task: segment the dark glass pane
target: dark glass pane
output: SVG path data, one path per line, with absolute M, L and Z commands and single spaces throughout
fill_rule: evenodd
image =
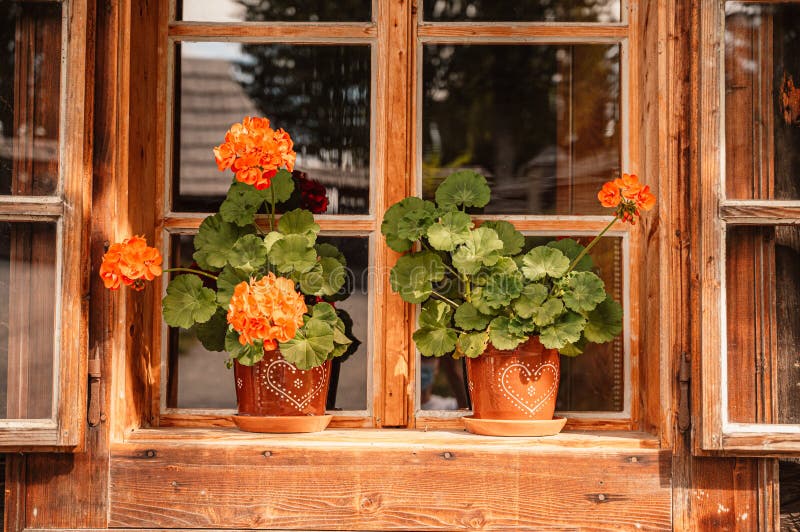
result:
M 625 378 L 623 333 L 616 340 L 605 344 L 589 344 L 583 354 L 574 358 L 561 356 L 561 378 L 557 406 L 558 411 L 592 411 L 619 412 L 624 409 L 624 396 Z M 464 377 L 466 373 L 462 361 L 457 361 L 444 357 L 435 359 L 421 356 L 420 374 L 421 406 L 422 410 L 452 410 L 469 407 Z M 617 237 L 605 237 L 590 251 L 596 265 L 595 271 L 604 281 L 608 292 L 618 301 L 623 303 L 622 239 Z M 526 243 L 529 248 L 547 243 L 553 237 L 526 237 Z M 591 237 L 573 237 L 585 245 L 591 241 Z
M 184 42 L 178 46 L 176 72 L 176 107 L 173 159 L 173 211 L 213 212 L 217 210 L 229 186 L 233 174 L 218 172 L 211 149 L 221 143 L 228 128 L 246 116 L 266 116 L 274 127 L 286 129 L 293 138 L 297 155 L 296 170 L 304 172 L 307 178 L 324 187 L 328 199 L 327 214 L 365 214 L 369 212 L 371 65 L 369 46 L 256 44 L 207 42 L 195 43 Z
M 59 168 L 59 117 L 61 66 L 61 4 L 53 3 L 4 1 L 0 3 L 0 195 L 52 195 L 57 192 Z
M 423 0 L 424 20 L 437 21 L 481 22 L 486 21 L 529 21 L 552 22 L 560 21 L 579 22 L 619 22 L 621 17 L 620 0 L 521 0 L 509 1 L 487 0 Z
M 328 409 L 347 410 L 365 410 L 367 406 L 368 331 L 370 300 L 368 290 L 368 275 L 369 239 L 365 237 L 338 237 L 322 236 L 318 240 L 336 245 L 346 256 L 348 263 L 347 287 L 351 292 L 350 298 L 336 303 L 337 308 L 345 310 L 353 321 L 353 335 L 360 343 L 357 349 L 344 360 L 337 359 L 333 366 L 332 383 L 339 383 L 329 394 Z M 212 352 L 205 349 L 191 330 L 170 328 L 168 346 L 168 378 L 166 394 L 168 408 L 236 409 L 236 399 L 232 372 L 225 368 L 226 353 Z M 193 235 L 180 235 L 172 238 L 172 264 L 184 266 L 192 265 Z
M 472 169 L 486 175 L 492 188 L 493 200 L 483 211 L 488 214 L 596 214 L 605 212 L 597 200 L 597 192 L 605 181 L 618 175 L 620 168 L 620 80 L 619 45 L 553 45 L 543 46 L 467 45 L 427 45 L 423 54 L 422 164 L 423 196 L 431 199 L 439 182 L 456 169 Z
M 800 528 L 800 459 L 796 458 L 785 458 L 779 460 L 779 482 L 780 504 L 780 528 L 781 532 L 797 532 Z
M 57 256 L 57 229 L 54 223 L 0 222 L 0 418 L 23 419 L 46 419 L 52 416 L 54 353 L 57 299 Z
M 729 419 L 733 422 L 795 424 L 800 423 L 800 396 L 797 392 L 800 381 L 800 273 L 796 265 L 800 262 L 800 226 L 748 226 L 728 228 L 726 247 L 727 379 Z
M 726 4 L 725 61 L 726 192 L 730 199 L 771 199 L 800 200 L 800 53 L 800 5 L 764 4 L 736 3 Z
M 372 0 L 177 0 L 177 19 L 189 21 L 230 22 L 257 22 L 280 21 L 311 22 L 366 22 L 371 20 Z

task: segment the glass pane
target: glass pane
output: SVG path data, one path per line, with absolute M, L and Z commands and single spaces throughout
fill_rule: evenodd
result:
M 726 4 L 725 57 L 726 190 L 727 197 L 735 199 L 800 199 L 800 53 L 800 5 L 762 4 L 737 3 Z
M 761 227 L 734 227 L 728 229 L 727 238 L 726 288 L 727 336 L 727 381 L 729 418 L 732 422 L 753 423 L 800 423 L 800 396 L 797 392 L 800 381 L 800 270 L 796 267 L 800 260 L 800 226 L 765 226 Z
M 189 21 L 242 22 L 287 21 L 304 22 L 366 22 L 371 20 L 372 0 L 176 0 L 176 19 Z
M 336 303 L 337 308 L 344 310 L 349 314 L 353 322 L 353 335 L 360 343 L 356 351 L 343 360 L 335 359 L 331 382 L 339 384 L 330 388 L 327 408 L 341 410 L 365 410 L 367 405 L 369 296 L 368 291 L 368 275 L 369 239 L 365 237 L 337 237 L 323 236 L 318 240 L 336 245 L 346 256 L 348 263 L 347 287 L 351 290 L 351 296 L 345 300 Z M 199 341 L 193 331 L 174 328 L 170 328 L 168 343 L 168 378 L 166 394 L 168 408 L 236 409 L 236 399 L 232 373 L 225 368 L 226 353 L 207 351 Z M 176 266 L 189 266 L 193 264 L 192 257 L 194 251 L 191 234 L 172 237 L 171 263 Z
M 61 52 L 61 4 L 37 2 L 2 2 L 0 17 L 0 195 L 52 195 L 57 192 L 59 167 L 58 161 Z
M 535 21 L 552 22 L 559 21 L 582 22 L 619 22 L 621 15 L 620 0 L 516 0 L 512 2 L 493 0 L 423 0 L 424 20 L 437 21 L 481 22 L 486 21 Z
M 0 418 L 23 419 L 46 419 L 52 417 L 54 353 L 57 299 L 56 269 L 57 229 L 55 223 L 0 222 Z
M 796 458 L 785 458 L 779 460 L 780 525 L 781 532 L 795 532 L 800 530 L 800 459 Z
M 620 78 L 619 45 L 589 45 L 508 46 L 504 45 L 426 45 L 423 54 L 422 166 L 423 196 L 431 200 L 440 181 L 457 169 L 473 169 L 487 176 L 492 187 L 493 200 L 483 211 L 488 214 L 603 214 L 596 195 L 603 183 L 620 172 Z
M 286 129 L 292 136 L 297 154 L 296 169 L 326 191 L 328 214 L 365 214 L 369 212 L 371 65 L 369 45 L 303 45 L 227 43 L 215 42 L 195 43 L 185 42 L 178 45 L 176 71 L 176 107 L 173 160 L 173 211 L 211 212 L 217 210 L 230 184 L 231 172 L 220 173 L 214 163 L 212 148 L 221 143 L 228 128 L 246 116 L 267 116 L 273 126 Z
M 618 412 L 624 410 L 624 397 L 625 379 L 623 334 L 607 344 L 589 344 L 583 354 L 575 358 L 561 357 L 561 378 L 557 406 L 558 411 L 611 411 Z M 452 410 L 470 407 L 464 377 L 466 373 L 463 361 L 455 361 L 446 357 L 436 358 L 420 357 L 420 371 L 421 409 L 426 410 Z M 604 281 L 608 292 L 618 301 L 623 303 L 622 239 L 618 237 L 605 237 L 590 251 L 596 266 L 595 271 Z M 544 244 L 554 237 L 526 237 L 526 244 L 528 248 Z M 571 236 L 586 246 L 592 237 Z

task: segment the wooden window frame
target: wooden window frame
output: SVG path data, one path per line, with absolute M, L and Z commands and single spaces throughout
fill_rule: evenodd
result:
M 725 54 L 724 40 L 725 26 L 725 0 L 702 0 L 700 10 L 700 62 L 699 71 L 700 87 L 699 184 L 695 192 L 699 211 L 699 239 L 698 270 L 700 278 L 701 417 L 694 451 L 700 455 L 708 451 L 739 455 L 779 456 L 800 451 L 800 425 L 761 423 L 738 423 L 728 420 L 727 360 L 725 272 L 726 264 L 725 238 L 728 226 L 764 226 L 800 224 L 800 201 L 766 200 L 761 199 L 745 200 L 727 199 L 725 195 L 725 132 L 724 109 L 725 95 L 724 76 Z
M 155 193 L 165 199 L 140 211 L 129 198 L 128 209 L 136 208 L 138 217 L 131 225 L 166 251 L 167 235 L 191 232 L 202 222 L 203 214 L 170 213 L 167 187 L 171 145 L 168 134 L 172 125 L 170 107 L 172 43 L 179 40 L 282 42 L 302 44 L 369 43 L 373 48 L 372 125 L 370 215 L 323 215 L 315 217 L 326 234 L 371 234 L 372 266 L 379 275 L 374 282 L 370 374 L 373 386 L 367 402 L 372 411 L 335 415 L 330 428 L 463 429 L 462 412 L 443 416 L 416 410 L 418 357 L 411 338 L 416 310 L 391 291 L 387 273 L 399 255 L 386 246 L 380 233 L 381 214 L 393 203 L 419 191 L 421 147 L 412 140 L 419 130 L 420 50 L 424 42 L 558 44 L 620 44 L 621 165 L 627 171 L 640 174 L 653 163 L 645 162 L 645 131 L 653 124 L 641 116 L 644 97 L 644 24 L 636 0 L 623 3 L 620 23 L 559 23 L 531 22 L 443 23 L 422 21 L 422 9 L 415 3 L 373 1 L 373 21 L 360 23 L 225 23 L 174 21 L 173 2 L 161 2 L 145 10 L 134 24 L 142 38 L 154 39 L 147 53 L 159 61 L 141 64 L 155 81 L 156 88 L 138 102 L 130 101 L 132 117 L 140 106 L 155 105 L 156 123 L 133 124 L 130 153 L 140 149 L 133 139 L 149 138 L 147 146 L 157 146 L 158 157 L 150 163 L 130 162 L 129 174 L 156 175 L 153 182 L 136 185 L 129 195 Z M 570 413 L 567 430 L 624 431 L 648 441 L 654 432 L 663 444 L 670 445 L 671 436 L 663 429 L 662 364 L 657 338 L 638 327 L 653 300 L 644 301 L 653 281 L 646 274 L 646 254 L 655 244 L 648 232 L 649 219 L 644 225 L 616 225 L 609 235 L 623 238 L 627 338 L 625 406 L 623 413 Z M 195 437 L 209 437 L 207 429 L 233 427 L 230 412 L 218 410 L 176 409 L 164 412 L 161 400 L 165 330 L 157 303 L 166 283 L 156 278 L 150 291 L 157 296 L 144 295 L 133 305 L 144 310 L 140 335 L 129 343 L 114 374 L 115 421 L 112 436 L 118 442 L 177 438 L 185 440 L 184 428 L 200 429 Z M 519 230 L 532 234 L 596 234 L 609 220 L 601 216 L 513 216 Z M 137 353 L 147 358 L 144 369 Z M 404 118 L 389 121 L 388 116 Z
M 57 229 L 56 251 L 57 256 L 55 273 L 57 298 L 54 314 L 55 323 L 54 338 L 53 410 L 51 419 L 7 419 L 0 421 L 0 450 L 7 452 L 17 450 L 33 451 L 80 450 L 84 440 L 86 395 L 88 308 L 88 234 L 90 205 L 91 161 L 88 138 L 91 113 L 91 79 L 87 77 L 87 0 L 54 0 L 62 5 L 62 35 L 59 110 L 59 186 L 52 196 L 0 196 L 0 220 L 11 222 L 55 222 Z

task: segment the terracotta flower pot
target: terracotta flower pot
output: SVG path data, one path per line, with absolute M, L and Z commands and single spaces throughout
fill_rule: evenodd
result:
M 537 337 L 533 337 L 513 350 L 497 350 L 490 344 L 481 356 L 473 359 L 467 359 L 468 387 L 473 407 L 473 419 L 504 420 L 553 420 L 560 377 L 560 356 L 557 350 L 544 348 Z
M 324 429 L 331 416 L 325 416 L 326 400 L 329 386 L 331 364 L 328 360 L 321 366 L 308 370 L 299 370 L 287 362 L 278 350 L 265 351 L 264 359 L 252 366 L 247 366 L 234 362 L 234 370 L 238 409 L 238 416 L 234 416 L 234 421 L 244 430 L 263 432 L 310 432 Z

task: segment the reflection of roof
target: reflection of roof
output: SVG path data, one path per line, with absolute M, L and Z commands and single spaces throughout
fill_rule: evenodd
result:
M 235 64 L 227 60 L 194 58 L 185 56 L 181 58 L 180 115 L 180 158 L 181 194 L 196 196 L 223 196 L 227 191 L 230 181 L 218 172 L 213 159 L 212 148 L 221 143 L 225 131 L 246 116 L 256 116 L 262 113 L 250 99 L 240 83 L 234 77 Z M 330 188 L 350 187 L 364 189 L 368 187 L 368 169 L 353 168 L 322 168 L 323 163 L 315 157 L 302 157 L 302 146 L 295 146 L 298 151 L 297 168 L 308 173 L 309 177 Z

